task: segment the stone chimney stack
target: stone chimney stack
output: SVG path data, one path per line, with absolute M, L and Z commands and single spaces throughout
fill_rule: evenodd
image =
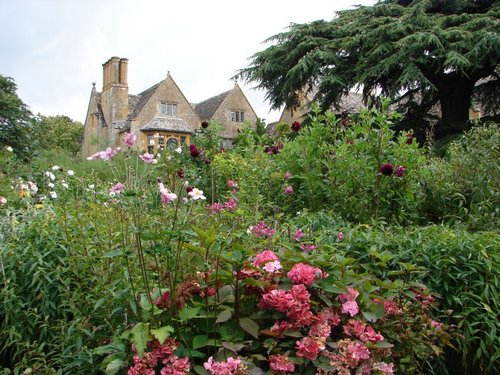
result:
M 103 91 L 104 91 L 115 85 L 119 85 L 124 87 L 128 86 L 127 78 L 128 66 L 128 59 L 116 57 L 111 57 L 107 62 L 103 64 Z

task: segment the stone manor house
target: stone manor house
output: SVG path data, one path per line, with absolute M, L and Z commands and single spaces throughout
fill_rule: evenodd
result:
M 255 128 L 257 115 L 237 83 L 232 89 L 196 104 L 190 103 L 180 89 L 170 74 L 163 80 L 137 95 L 130 95 L 127 80 L 128 58 L 111 57 L 103 66 L 103 85 L 102 92 L 97 91 L 94 82 L 91 93 L 85 123 L 82 155 L 86 157 L 107 147 L 123 146 L 123 137 L 129 132 L 135 133 L 138 140 L 136 144 L 139 149 L 153 153 L 166 147 L 177 147 L 183 143 L 189 144 L 192 138 L 201 127 L 202 122 L 213 120 L 221 124 L 224 130 L 222 134 L 224 145 L 229 146 L 245 123 Z

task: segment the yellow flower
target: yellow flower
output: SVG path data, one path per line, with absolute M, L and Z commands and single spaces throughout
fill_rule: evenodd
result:
M 44 207 L 43 204 L 37 204 L 36 203 L 35 208 L 40 209 L 42 209 Z
M 30 194 L 29 191 L 23 190 L 18 193 L 19 198 L 29 197 Z

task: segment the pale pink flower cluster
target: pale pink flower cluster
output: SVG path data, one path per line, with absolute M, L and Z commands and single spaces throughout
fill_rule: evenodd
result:
M 267 249 L 263 251 L 257 254 L 256 253 L 255 259 L 253 263 L 254 266 L 259 267 L 263 265 L 268 262 L 277 261 L 279 260 L 278 256 L 272 251 Z
M 146 152 L 140 156 L 141 160 L 143 160 L 144 163 L 149 164 L 156 164 L 157 160 L 155 158 L 153 154 L 150 154 Z
M 309 253 L 315 249 L 317 247 L 313 244 L 300 244 L 300 246 L 301 250 L 307 253 Z
M 285 313 L 289 321 L 289 325 L 284 327 L 287 328 L 300 327 L 308 325 L 311 323 L 312 314 L 310 310 L 310 295 L 303 283 L 299 285 L 294 285 L 288 292 L 281 289 L 274 289 L 264 294 L 261 299 L 258 305 L 259 309 L 274 309 L 280 312 Z
M 348 288 L 348 293 L 344 294 L 340 294 L 338 297 L 342 304 L 342 308 L 341 312 L 345 314 L 350 314 L 348 315 L 352 316 L 356 315 L 359 311 L 359 307 L 356 301 L 356 299 L 359 294 L 359 292 L 353 288 Z
M 277 373 L 292 373 L 295 369 L 294 363 L 286 356 L 284 355 L 270 355 L 269 357 L 269 361 L 271 370 Z
M 337 238 L 340 242 L 341 241 L 344 239 L 344 235 L 343 232 L 338 232 L 337 234 Z
M 162 344 L 155 340 L 151 345 L 151 341 L 147 345 L 153 349 L 144 353 L 142 357 L 136 354 L 133 358 L 134 366 L 129 368 L 128 375 L 156 375 L 155 369 L 158 365 L 163 366 L 160 371 L 160 375 L 184 375 L 189 373 L 190 368 L 189 357 L 180 358 L 173 353 L 177 348 L 178 344 L 172 339 L 168 339 Z
M 136 141 L 137 137 L 135 134 L 136 133 L 127 133 L 127 134 L 124 138 L 124 143 L 129 147 L 133 147 Z
M 204 367 L 210 374 L 217 375 L 232 375 L 236 373 L 242 365 L 240 359 L 235 359 L 231 357 L 226 360 L 228 361 L 224 361 L 218 362 L 213 360 L 213 357 L 210 357 L 207 362 L 204 363 Z
M 109 147 L 104 150 L 105 151 L 100 151 L 88 157 L 87 156 L 87 160 L 94 160 L 98 158 L 99 158 L 106 161 L 110 161 L 121 149 L 120 147 L 113 149 Z
M 316 277 L 321 277 L 322 272 L 319 268 L 313 267 L 303 263 L 296 263 L 292 268 L 287 274 L 287 277 L 295 284 L 299 284 L 312 285 Z
M 110 190 L 111 193 L 119 193 L 124 189 L 124 185 L 121 183 L 119 182 L 113 186 Z
M 165 205 L 172 202 L 176 199 L 177 199 L 177 195 L 169 191 L 163 184 L 164 183 L 159 183 L 159 189 L 160 191 L 162 204 Z
M 223 203 L 214 203 L 208 206 L 208 210 L 209 210 L 211 214 L 217 214 L 223 211 L 224 210 L 230 211 L 234 211 L 236 208 L 238 200 L 235 198 L 230 198 L 227 202 Z
M 381 334 L 376 332 L 373 328 L 360 321 L 353 319 L 351 319 L 343 326 L 344 332 L 346 335 L 355 337 L 359 339 L 364 342 L 379 342 L 384 340 L 384 338 Z
M 302 229 L 301 230 L 300 228 L 295 231 L 294 236 L 295 241 L 300 241 L 305 235 Z
M 1 196 L 0 197 L 0 206 L 2 206 L 6 204 L 7 204 L 7 199 L 5 197 Z
M 259 221 L 253 226 L 251 230 L 252 232 L 255 236 L 260 238 L 265 237 L 271 238 L 275 233 L 275 229 L 274 229 L 270 227 L 263 221 Z

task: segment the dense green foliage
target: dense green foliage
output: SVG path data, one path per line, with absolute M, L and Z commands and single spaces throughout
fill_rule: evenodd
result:
M 369 365 L 379 375 L 384 365 L 393 364 L 395 373 L 422 374 L 496 374 L 500 350 L 497 319 L 500 260 L 498 241 L 498 126 L 479 126 L 449 146 L 447 156 L 439 160 L 417 144 L 411 133 L 395 133 L 392 126 L 397 119 L 385 111 L 366 111 L 341 123 L 332 115 L 314 108 L 307 125 L 295 130 L 282 128 L 278 141 L 246 128 L 233 149 L 221 150 L 220 126 L 212 123 L 193 139 L 197 149 L 166 150 L 150 164 L 141 160 L 138 152 L 125 147 L 109 160 L 75 161 L 63 152 L 46 154 L 26 166 L 19 165 L 16 155 L 3 147 L 0 195 L 8 199 L 0 205 L 0 300 L 5 301 L 0 308 L 0 373 L 81 374 L 121 374 L 138 367 L 158 349 L 172 345 L 176 351 L 164 360 L 175 362 L 188 357 L 191 373 L 208 374 L 206 365 L 211 357 L 218 361 L 237 356 L 248 371 L 270 373 L 271 354 L 290 358 L 297 373 L 334 372 L 341 366 L 333 359 L 343 345 L 357 343 L 371 359 L 351 363 L 350 372 Z M 278 304 L 261 302 L 272 292 L 290 297 L 292 291 L 302 290 L 302 298 L 310 299 L 301 313 L 315 317 L 302 324 Z M 272 251 L 282 269 L 268 271 L 255 261 L 266 250 Z M 322 337 L 312 322 L 331 312 L 339 318 Z M 325 345 L 327 355 L 305 353 L 300 347 L 311 337 Z M 370 341 L 347 332 L 355 323 L 383 336 Z M 315 268 L 310 282 L 299 283 L 297 266 Z M 353 299 L 360 312 L 344 312 L 346 293 L 360 293 Z M 296 325 L 280 334 L 273 332 L 276 321 Z M 195 191 L 190 188 L 203 189 L 206 201 Z
M 33 143 L 32 132 L 33 134 L 33 121 L 31 113 L 28 108 L 18 96 L 16 92 L 17 88 L 15 83 L 12 78 L 0 75 L 0 147 L 7 146 L 12 147 L 17 154 L 24 158 L 29 157 L 32 151 Z
M 74 121 L 66 116 L 45 116 L 41 115 L 37 119 L 35 127 L 35 137 L 39 143 L 39 147 L 45 150 L 58 151 L 65 150 L 72 154 L 78 154 L 81 150 L 81 143 L 83 135 L 83 130 L 84 126 L 79 122 Z
M 249 81 L 254 81 L 267 92 L 267 97 L 276 109 L 285 104 L 292 107 L 299 105 L 300 92 L 317 88 L 316 99 L 320 101 L 324 109 L 339 104 L 341 97 L 352 89 L 362 85 L 365 100 L 380 92 L 400 104 L 400 108 L 415 129 L 422 126 L 422 120 L 436 102 L 440 104 L 443 123 L 436 129 L 439 137 L 446 134 L 450 127 L 455 132 L 464 128 L 468 119 L 474 85 L 479 79 L 490 77 L 493 81 L 487 86 L 497 92 L 498 84 L 497 74 L 500 55 L 499 16 L 500 9 L 498 1 L 445 1 L 431 0 L 399 1 L 389 0 L 379 2 L 373 6 L 341 11 L 330 21 L 316 21 L 306 24 L 292 24 L 288 31 L 275 35 L 267 40 L 273 44 L 254 55 L 250 66 L 240 71 L 239 76 Z M 498 108 L 497 96 L 492 96 L 490 102 Z

